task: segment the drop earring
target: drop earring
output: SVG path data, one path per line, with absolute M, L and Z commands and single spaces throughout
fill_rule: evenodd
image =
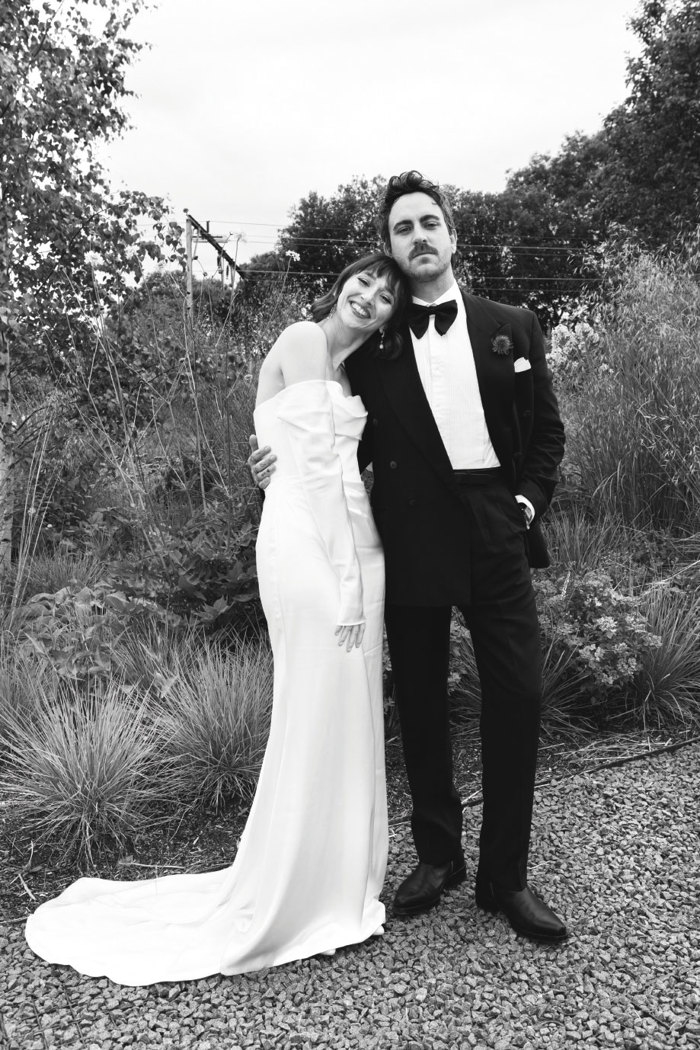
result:
M 385 339 L 385 333 L 384 329 L 380 329 L 380 337 L 378 347 L 380 353 L 384 351 Z

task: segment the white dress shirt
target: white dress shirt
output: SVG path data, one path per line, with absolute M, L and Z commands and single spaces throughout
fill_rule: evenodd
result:
M 443 336 L 436 331 L 434 316 L 429 317 L 427 330 L 421 338 L 411 334 L 419 375 L 453 469 L 491 468 L 500 466 L 488 433 L 478 383 L 473 353 L 468 332 L 465 306 L 459 287 L 455 284 L 434 302 L 438 304 L 454 299 L 457 304 L 457 317 Z M 422 305 L 433 305 L 414 297 L 413 301 Z

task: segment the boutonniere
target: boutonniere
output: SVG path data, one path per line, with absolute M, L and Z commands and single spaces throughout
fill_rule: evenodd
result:
M 504 325 L 491 340 L 491 348 L 492 352 L 499 356 L 504 357 L 509 356 L 513 349 L 513 345 L 510 325 Z

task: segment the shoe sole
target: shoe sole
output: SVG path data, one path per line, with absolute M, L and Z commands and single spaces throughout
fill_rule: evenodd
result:
M 432 900 L 413 906 L 397 907 L 395 904 L 392 909 L 392 914 L 399 918 L 410 917 L 421 914 L 433 909 L 439 902 L 444 892 L 451 888 L 464 882 L 466 878 L 466 868 L 463 868 L 450 875 L 440 893 Z

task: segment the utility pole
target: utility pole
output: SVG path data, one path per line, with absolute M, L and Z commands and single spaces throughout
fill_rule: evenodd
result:
M 213 246 L 217 253 L 218 260 L 223 269 L 224 262 L 229 264 L 230 270 L 232 287 L 236 272 L 241 279 L 245 279 L 245 275 L 239 268 L 236 262 L 209 231 L 208 227 L 202 226 L 185 208 L 186 220 L 186 263 L 187 267 L 186 306 L 188 316 L 191 321 L 193 304 L 192 295 L 192 268 L 193 258 L 192 245 L 193 229 L 206 241 Z
M 185 208 L 186 220 L 186 315 L 188 322 L 192 322 L 193 312 L 192 274 L 193 260 L 192 227 L 192 221 L 190 216 Z

